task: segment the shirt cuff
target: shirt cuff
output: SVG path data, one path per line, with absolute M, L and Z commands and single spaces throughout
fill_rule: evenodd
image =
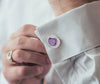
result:
M 86 55 L 94 59 L 94 57 L 100 56 L 100 46 L 98 46 L 90 50 L 85 52 Z
M 36 34 L 40 39 L 43 43 L 52 62 L 53 63 L 57 63 L 61 61 L 65 60 L 74 56 L 80 53 L 84 52 L 93 48 L 99 45 L 100 45 L 100 13 L 100 1 L 97 1 L 83 5 L 68 12 L 58 17 L 52 21 L 49 22 L 39 27 L 37 27 L 37 30 L 35 32 Z M 49 43 L 48 42 L 48 37 L 53 36 L 51 35 L 58 37 L 56 38 L 60 39 L 60 46 L 56 48 L 50 47 Z

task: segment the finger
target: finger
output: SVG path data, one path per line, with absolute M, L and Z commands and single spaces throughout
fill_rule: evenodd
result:
M 23 79 L 23 81 L 20 81 L 22 82 L 17 84 L 40 84 L 41 80 L 41 78 L 39 82 L 39 79 L 34 78 L 30 78 L 28 79 Z
M 43 71 L 43 67 L 39 66 L 13 66 L 8 69 L 4 70 L 4 74 L 6 77 L 6 78 L 10 80 L 10 79 L 13 80 L 19 80 L 28 78 L 33 77 L 40 75 Z
M 3 47 L 2 45 L 1 52 L 4 53 L 5 53 L 7 45 L 6 43 Z
M 12 50 L 21 49 L 29 50 L 39 52 L 46 53 L 46 51 L 44 47 L 44 46 L 40 40 L 28 38 L 29 37 L 20 36 L 22 37 L 19 37 L 13 40 L 9 41 L 7 46 L 8 48 L 8 50 Z
M 15 50 L 12 55 L 13 60 L 17 62 L 18 63 L 31 63 L 39 65 L 45 65 L 49 63 L 48 60 L 48 56 L 44 54 L 42 54 L 35 52 L 31 51 L 19 50 Z
M 13 39 L 17 37 L 22 36 L 33 37 L 39 39 L 35 33 L 36 27 L 37 26 L 31 25 L 27 25 L 29 24 L 25 25 L 21 28 L 16 31 L 18 32 L 13 33 L 10 38 Z

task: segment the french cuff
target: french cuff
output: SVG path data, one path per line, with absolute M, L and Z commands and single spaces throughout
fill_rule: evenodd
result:
M 0 84 L 9 84 L 7 80 L 5 78 L 2 72 L 0 74 Z
M 90 50 L 99 45 L 100 45 L 100 1 L 97 1 L 83 5 L 68 12 L 58 17 L 52 21 L 49 22 L 37 28 L 35 32 L 36 34 L 40 39 L 43 43 L 51 60 L 54 64 L 65 60 L 74 56 L 80 53 Z
M 94 59 L 95 58 L 93 57 L 100 56 L 100 46 L 98 46 L 90 50 L 85 52 L 86 55 Z

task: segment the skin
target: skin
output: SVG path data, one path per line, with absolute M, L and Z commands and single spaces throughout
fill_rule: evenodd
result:
M 35 30 L 35 26 L 31 25 L 24 25 L 23 27 L 18 30 L 18 31 L 11 35 L 10 39 L 9 39 L 8 43 L 3 46 L 2 51 L 3 58 L 2 60 L 4 68 L 3 69 L 3 73 L 5 77 L 9 83 L 10 84 L 40 84 L 41 79 L 46 75 L 50 68 L 51 64 L 45 49 L 42 43 L 35 34 L 34 32 Z M 12 59 L 13 57 L 14 62 L 12 62 L 8 60 L 7 59 L 7 55 L 10 50 L 13 50 Z M 36 38 L 38 39 L 32 39 L 32 37 Z
M 93 1 L 98 1 L 96 0 L 49 0 L 50 3 L 54 11 L 55 15 L 55 16 L 59 16 L 70 10 L 80 6 L 84 4 L 89 3 Z
M 5 78 L 8 80 L 9 84 L 40 84 L 41 79 L 45 77 L 45 76 L 49 70 L 51 66 L 51 64 L 46 52 L 46 51 L 43 45 L 39 39 L 35 34 L 34 32 L 35 30 L 35 26 L 31 25 L 25 25 L 17 31 L 12 35 L 11 36 L 7 44 L 3 46 L 2 51 L 3 58 L 2 60 L 4 68 L 3 71 Z M 96 1 L 94 0 L 49 0 L 50 3 L 54 11 L 55 15 L 55 16 L 59 16 L 68 11 L 72 9 L 82 5 L 89 2 Z M 7 60 L 7 55 L 10 50 L 14 50 L 12 55 L 13 59 L 16 62 L 11 62 Z M 30 37 L 34 37 L 38 39 L 37 40 L 35 39 L 30 38 Z M 25 64 L 26 63 L 31 63 L 31 67 L 29 64 Z M 32 65 L 35 63 L 37 65 Z M 24 61 L 24 64 L 23 63 Z

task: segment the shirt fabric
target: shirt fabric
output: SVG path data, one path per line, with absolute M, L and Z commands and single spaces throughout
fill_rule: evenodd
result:
M 73 9 L 62 15 L 56 18 L 54 17 L 53 12 L 47 0 L 43 0 L 42 2 L 39 0 L 34 1 L 32 0 L 27 0 L 29 1 L 23 0 L 13 0 L 15 1 L 7 0 L 3 0 L 5 1 L 0 1 L 6 5 L 1 5 L 0 26 L 0 48 L 6 43 L 10 35 L 23 25 L 28 24 L 32 24 L 37 26 L 37 28 L 35 32 L 40 39 L 43 43 L 45 47 L 49 57 L 52 63 L 52 67 L 49 73 L 47 74 L 46 79 L 47 84 L 99 84 L 100 78 L 100 70 L 99 72 L 100 66 L 99 67 L 100 62 L 99 60 L 100 58 L 100 47 L 99 49 L 100 43 L 100 37 L 99 39 L 100 33 L 100 27 L 99 29 L 100 21 L 100 10 L 99 12 L 100 6 L 100 1 L 97 1 L 83 5 L 77 8 Z M 60 47 L 56 48 L 51 48 L 48 44 L 47 40 L 49 35 L 54 35 L 58 37 L 61 41 Z M 8 84 L 2 73 L 1 72 L 0 83 L 1 84 Z

